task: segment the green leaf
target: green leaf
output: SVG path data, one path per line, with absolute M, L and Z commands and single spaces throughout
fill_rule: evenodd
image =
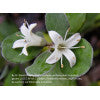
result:
M 20 32 L 17 32 L 17 33 L 7 37 L 2 43 L 2 54 L 5 59 L 11 62 L 18 63 L 24 63 L 33 59 L 35 58 L 33 57 L 36 57 L 41 51 L 42 47 L 28 47 L 27 50 L 29 55 L 28 56 L 22 55 L 18 55 L 21 53 L 22 49 L 23 48 L 18 48 L 14 49 L 12 48 L 13 44 L 16 40 L 21 39 L 20 37 L 16 36 L 16 34 L 20 34 Z
M 10 20 L 6 20 L 0 24 L 0 41 L 1 41 L 6 37 L 9 35 L 10 35 L 18 31 L 17 26 Z
M 74 34 L 74 33 L 79 31 L 79 30 L 82 26 L 85 20 L 86 16 L 86 14 L 84 13 L 68 13 L 66 14 L 70 25 L 70 30 L 71 28 L 70 33 Z
M 4 82 L 4 86 L 22 86 L 23 84 L 22 83 L 22 79 L 21 81 L 22 78 L 18 75 L 21 74 L 19 67 L 14 67 L 8 74 L 8 75 L 5 80 Z M 20 82 L 19 83 L 19 81 L 20 81 Z
M 37 78 L 37 80 L 36 85 L 39 86 L 76 86 L 76 81 L 74 80 L 72 80 L 68 78 L 65 76 L 63 76 L 63 74 L 60 69 L 59 64 L 58 62 L 55 67 L 47 74 L 44 76 Z
M 45 18 L 46 23 L 46 27 L 48 31 L 51 31 L 52 30 L 57 32 L 64 38 L 67 28 L 68 30 L 69 25 L 68 20 L 66 15 L 62 13 L 47 13 L 46 16 L 46 20 Z
M 69 64 L 69 63 L 65 57 L 63 59 L 64 68 L 63 69 L 61 68 L 62 73 L 66 75 L 74 77 L 78 77 L 86 73 L 90 68 L 92 63 L 93 57 L 93 50 L 91 46 L 88 41 L 84 40 L 86 39 L 81 39 L 81 40 L 77 46 L 76 44 L 76 48 L 78 46 L 85 46 L 85 48 L 74 49 L 72 50 L 76 56 L 76 64 L 71 68 Z
M 99 18 L 95 18 L 99 15 L 96 13 L 87 13 L 86 15 L 86 19 L 84 24 L 80 30 L 80 32 L 85 32 L 85 33 L 89 31 L 94 29 L 96 26 L 97 28 L 96 21 L 100 19 L 100 16 Z
M 36 59 L 33 64 L 25 69 L 28 76 L 40 76 L 45 74 L 52 70 L 52 68 L 56 65 L 52 64 L 48 64 L 45 62 L 47 58 L 48 58 L 51 53 L 49 51 L 45 51 L 47 52 L 44 52 L 36 58 Z
M 1 52 L 1 47 L 0 50 L 0 71 L 1 73 L 1 69 L 5 66 L 5 62 L 6 63 L 4 58 L 2 57 Z
M 7 75 L 8 71 L 8 66 L 6 65 L 2 72 L 0 76 L 0 80 L 1 80 Z

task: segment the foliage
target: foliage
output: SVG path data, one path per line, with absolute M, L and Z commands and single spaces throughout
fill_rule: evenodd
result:
M 59 60 L 57 63 L 53 64 L 48 64 L 47 65 L 46 60 L 50 55 L 52 51 L 48 46 L 38 47 L 28 47 L 28 49 L 27 49 L 29 54 L 28 56 L 22 55 L 20 55 L 22 48 L 18 48 L 14 49 L 12 48 L 14 41 L 15 41 L 22 38 L 18 36 L 16 36 L 16 34 L 21 35 L 21 34 L 16 27 L 16 25 L 11 21 L 9 22 L 7 21 L 1 24 L 0 25 L 0 41 L 2 41 L 1 47 L 2 49 L 2 55 L 8 62 L 17 63 L 24 63 L 29 62 L 33 63 L 25 69 L 26 74 L 29 76 L 37 77 L 37 79 L 36 84 L 32 84 L 38 86 L 60 86 L 58 85 L 69 86 L 76 85 L 76 81 L 77 80 L 73 79 L 79 77 L 87 72 L 90 68 L 92 63 L 93 57 L 93 50 L 89 42 L 83 38 L 81 40 L 76 46 L 85 46 L 85 48 L 82 48 L 71 50 L 75 53 L 76 57 L 77 60 L 75 65 L 71 68 L 69 64 L 69 63 L 65 57 L 63 57 L 63 62 L 64 68 L 62 69 Z M 98 22 L 96 21 L 100 20 L 100 15 L 98 14 L 94 14 L 76 13 L 69 13 L 65 14 L 61 13 L 47 13 L 45 16 L 45 24 L 48 32 L 52 30 L 57 32 L 64 38 L 66 32 L 69 27 L 70 29 L 69 33 L 68 31 L 68 36 L 67 38 L 74 34 L 78 32 L 79 34 L 79 31 L 81 35 L 85 32 L 89 30 L 94 27 L 99 26 Z M 16 66 L 9 72 L 7 77 L 5 79 L 4 84 L 5 86 L 16 85 L 24 85 L 21 83 L 14 83 L 16 84 L 11 83 L 12 74 L 17 74 L 21 73 L 21 72 L 18 66 Z M 52 41 L 47 33 L 45 33 L 37 32 L 36 34 L 45 38 L 49 45 L 53 42 Z M 50 78 L 54 79 L 57 78 L 68 78 L 68 80 L 47 80 Z M 2 60 L 1 54 L 0 56 L 1 62 L 6 62 Z M 45 83 L 46 80 L 50 81 L 50 83 Z M 0 69 L 2 68 L 0 64 Z M 48 77 L 51 75 L 53 77 Z M 58 76 L 61 75 L 62 75 L 62 77 Z M 43 79 L 42 81 L 41 83 L 41 79 Z M 72 80 L 70 79 L 71 77 L 72 79 Z M 53 76 L 54 74 L 54 78 Z

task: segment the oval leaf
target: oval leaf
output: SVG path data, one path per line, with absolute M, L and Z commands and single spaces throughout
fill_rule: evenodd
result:
M 14 49 L 12 48 L 14 41 L 19 40 L 17 39 L 22 39 L 20 37 L 16 36 L 16 34 L 20 34 L 20 32 L 17 32 L 17 33 L 7 37 L 2 43 L 2 54 L 5 59 L 11 62 L 18 63 L 24 63 L 31 60 L 39 54 L 42 48 L 40 47 L 29 47 L 27 48 L 28 54 L 28 56 L 22 55 L 18 55 L 21 53 L 22 49 L 23 48 L 18 48 Z
M 86 14 L 84 13 L 68 13 L 66 14 L 70 25 L 70 30 L 71 28 L 70 32 L 73 33 L 78 32 L 79 28 L 80 29 L 84 22 L 86 17 Z
M 33 64 L 25 69 L 26 70 L 26 74 L 29 76 L 40 76 L 45 74 L 52 70 L 52 68 L 56 65 L 52 64 L 53 65 L 49 64 L 48 64 L 45 62 L 47 58 L 51 53 L 47 51 L 43 53 L 37 57 Z
M 48 31 L 51 31 L 52 30 L 57 32 L 64 38 L 67 28 L 68 30 L 69 25 L 68 20 L 66 15 L 62 13 L 47 13 L 46 16 L 45 20 L 46 22 L 46 27 Z
M 76 64 L 71 68 L 69 64 L 69 63 L 65 57 L 64 56 L 63 62 L 64 66 L 63 70 L 61 67 L 62 74 L 63 72 L 64 74 L 69 76 L 78 77 L 86 73 L 90 68 L 92 63 L 93 55 L 93 50 L 91 46 L 88 41 L 84 40 L 86 39 L 81 39 L 81 40 L 77 46 L 85 46 L 85 48 L 74 49 L 72 50 L 76 56 Z

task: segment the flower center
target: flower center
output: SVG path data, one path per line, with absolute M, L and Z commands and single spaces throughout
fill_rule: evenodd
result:
M 62 51 L 66 49 L 66 45 L 64 44 L 59 44 L 57 48 L 58 50 Z

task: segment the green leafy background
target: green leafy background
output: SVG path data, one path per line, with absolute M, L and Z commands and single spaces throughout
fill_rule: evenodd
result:
M 63 57 L 63 60 L 64 68 L 62 69 L 61 70 L 60 61 L 55 64 L 50 65 L 46 63 L 45 62 L 45 61 L 49 56 L 51 53 L 47 50 L 50 48 L 46 47 L 42 47 L 44 48 L 38 47 L 30 47 L 27 49 L 29 54 L 29 56 L 22 55 L 18 55 L 21 53 L 22 49 L 23 48 L 13 49 L 12 50 L 12 46 L 15 40 L 21 39 L 21 37 L 17 37 L 16 34 L 20 34 L 22 33 L 18 32 L 18 29 L 15 23 L 11 20 L 6 19 L 3 23 L 0 24 L 0 45 L 2 41 L 2 43 L 0 51 L 3 53 L 1 53 L 0 58 L 1 62 L 0 63 L 0 76 L 4 75 L 1 80 L 3 80 L 5 86 L 19 85 L 38 86 L 70 86 L 77 85 L 76 80 L 76 79 L 71 80 L 68 76 L 69 75 L 76 75 L 75 77 L 71 77 L 72 78 L 80 77 L 81 76 L 87 73 L 91 67 L 93 58 L 93 50 L 89 42 L 86 40 L 82 38 L 82 40 L 75 46 L 85 46 L 85 48 L 83 49 L 77 49 L 71 50 L 75 53 L 77 60 L 76 64 L 71 69 L 69 63 L 65 57 Z M 50 43 L 52 42 L 47 32 L 53 30 L 57 32 L 64 38 L 66 32 L 69 27 L 70 27 L 70 30 L 67 37 L 68 38 L 75 33 L 80 32 L 83 38 L 84 36 L 84 35 L 100 26 L 100 14 L 91 13 L 85 14 L 87 13 L 69 13 L 65 14 L 61 13 L 47 13 L 45 16 L 45 24 L 47 31 L 43 32 L 43 34 L 40 33 L 39 32 L 37 33 L 38 35 L 43 37 L 44 34 L 44 36 L 48 43 Z M 32 83 L 33 84 L 27 84 L 23 83 L 17 84 L 12 84 L 11 81 L 12 73 L 16 73 L 17 74 L 21 73 L 26 74 L 25 72 L 25 68 L 27 72 L 33 76 L 36 74 L 38 74 L 42 77 L 37 77 L 35 81 L 36 81 L 36 84 Z M 55 75 L 55 76 L 50 78 L 58 78 L 57 77 L 57 75 L 62 75 L 62 78 L 69 78 L 68 80 L 51 80 L 51 83 L 42 83 L 44 81 L 50 81 L 48 80 L 50 77 L 47 75 Z M 20 66 L 13 65 L 12 64 L 16 63 L 25 63 L 21 65 L 23 68 L 21 69 L 19 68 Z M 94 55 L 95 57 L 100 54 L 99 50 L 98 48 L 96 52 L 94 49 Z M 94 85 L 95 84 L 94 83 L 98 84 L 98 83 L 94 82 L 93 84 L 91 83 L 90 85 Z M 15 67 L 10 69 L 11 66 L 17 66 Z M 43 78 L 42 82 L 41 82 L 41 78 Z M 58 77 L 59 79 L 60 77 L 60 76 Z

